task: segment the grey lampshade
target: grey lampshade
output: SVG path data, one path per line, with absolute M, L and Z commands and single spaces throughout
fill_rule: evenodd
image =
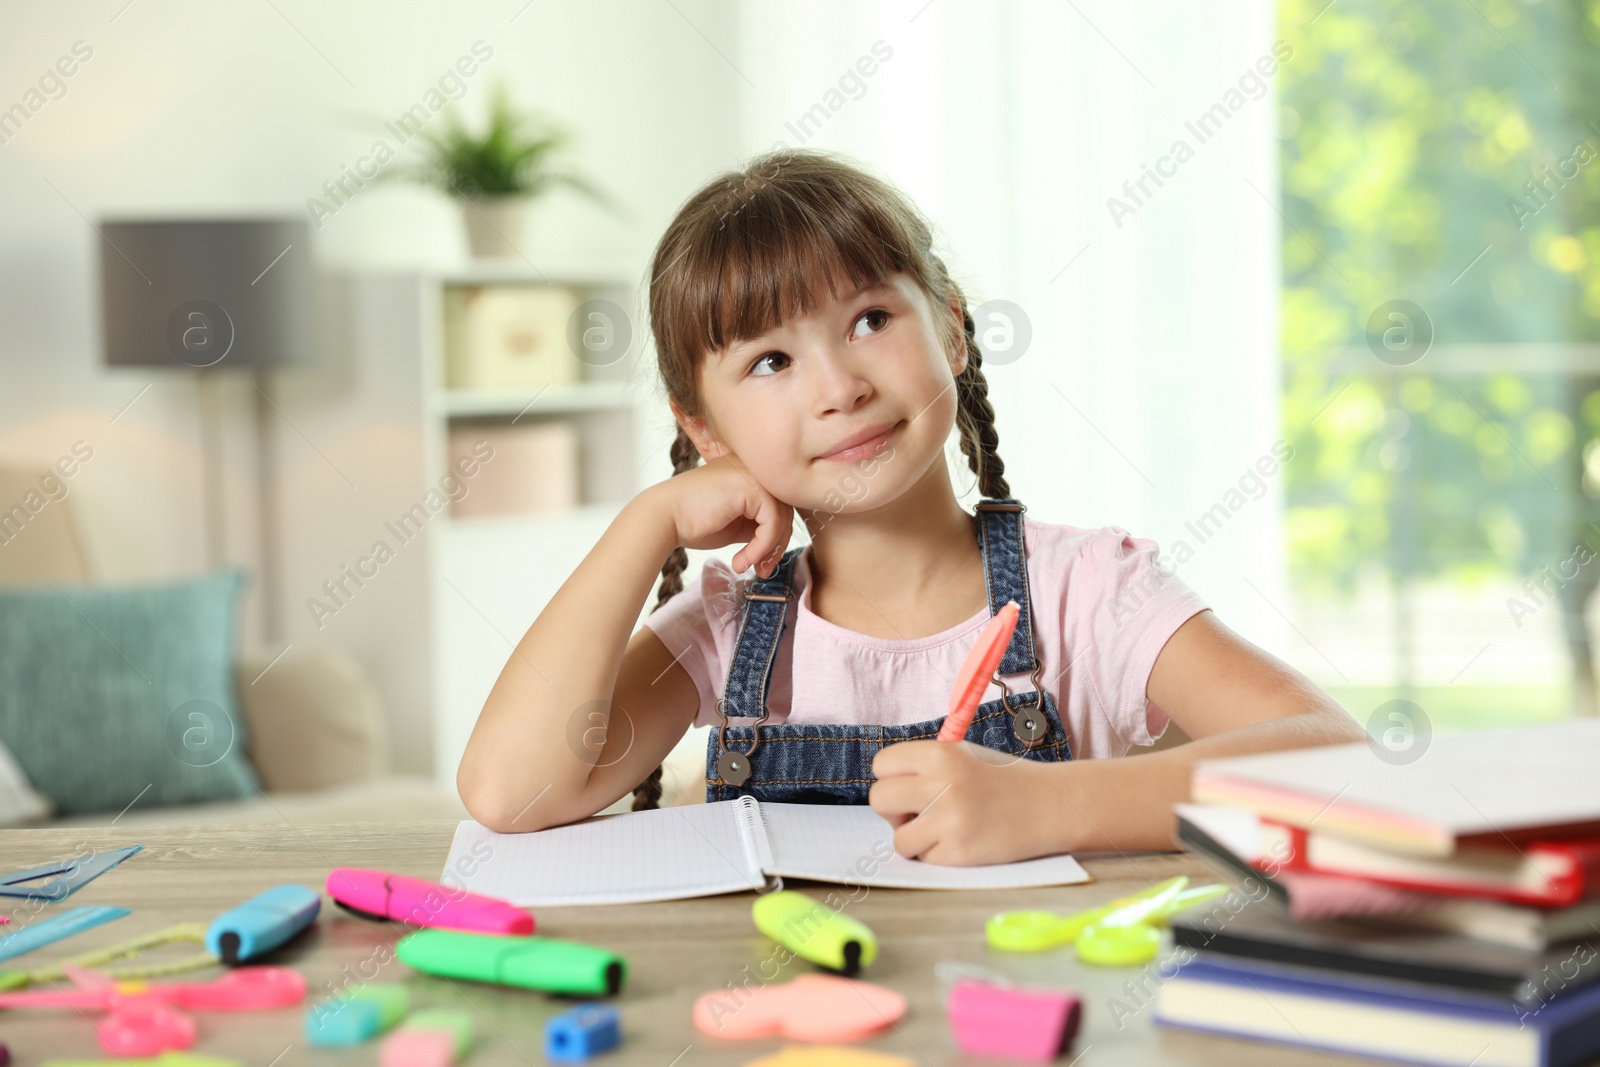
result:
M 243 220 L 107 220 L 98 226 L 104 361 L 110 365 L 261 368 L 308 361 L 313 357 L 309 228 L 302 218 Z

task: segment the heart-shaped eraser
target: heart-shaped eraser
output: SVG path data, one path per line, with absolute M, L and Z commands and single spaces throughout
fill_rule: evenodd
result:
M 859 1040 L 894 1025 L 906 1012 L 906 999 L 894 990 L 859 980 L 823 974 L 803 974 L 787 983 L 747 989 L 720 990 L 700 996 L 694 1005 L 693 1018 L 696 1028 L 706 1035 L 734 1039 L 752 1039 L 775 1036 L 810 1042 L 843 1043 Z

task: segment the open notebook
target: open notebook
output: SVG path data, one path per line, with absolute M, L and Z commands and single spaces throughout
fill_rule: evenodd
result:
M 748 795 L 735 800 L 592 817 L 582 822 L 525 834 L 498 834 L 469 819 L 459 823 L 441 881 L 524 907 L 636 903 L 768 888 L 783 876 L 888 888 L 959 889 L 1017 888 L 1085 883 L 1092 879 L 1073 857 L 1062 855 L 988 866 L 945 866 L 907 859 L 893 852 L 893 828 L 870 807 L 759 802 Z

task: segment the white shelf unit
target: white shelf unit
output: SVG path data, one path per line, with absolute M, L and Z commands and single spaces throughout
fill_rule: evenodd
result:
M 441 389 L 435 395 L 434 413 L 450 418 L 482 417 L 515 419 L 519 417 L 615 410 L 620 410 L 627 405 L 627 389 L 624 383 L 602 381 L 553 386 L 545 390 L 499 390 L 456 388 Z
M 309 647 L 332 642 L 356 656 L 377 680 L 391 720 L 395 770 L 431 776 L 453 789 L 456 768 L 484 699 L 521 636 L 640 485 L 647 457 L 641 405 L 654 402 L 643 359 L 649 345 L 632 284 L 621 276 L 480 266 L 462 271 L 340 274 L 327 278 L 324 360 L 307 373 L 281 378 L 275 401 L 294 430 L 278 433 L 279 497 L 285 532 L 279 598 L 287 643 Z M 542 390 L 459 390 L 445 385 L 443 294 L 448 286 L 553 283 L 575 287 L 585 299 L 609 299 L 635 318 L 627 355 L 608 367 L 583 365 L 584 381 Z M 569 420 L 579 429 L 580 503 L 574 508 L 512 516 L 452 517 L 448 506 L 428 517 L 417 534 L 401 541 L 394 523 L 439 486 L 447 472 L 449 431 L 456 426 L 551 420 Z M 380 539 L 397 550 L 334 614 L 315 623 L 306 601 Z
M 636 323 L 627 355 L 609 366 L 581 365 L 584 380 L 534 389 L 485 390 L 447 387 L 444 378 L 442 296 L 446 287 L 561 284 L 578 290 L 583 300 L 606 299 L 626 310 L 637 307 L 631 286 L 620 279 L 584 274 L 539 274 L 507 267 L 487 266 L 428 279 L 423 296 L 437 325 L 426 332 L 439 346 L 424 364 L 431 375 L 428 416 L 434 470 L 445 473 L 448 432 L 453 427 L 562 420 L 574 424 L 579 433 L 580 499 L 578 507 L 535 514 L 454 518 L 441 527 L 434 548 L 433 643 L 438 654 L 435 676 L 434 762 L 436 778 L 450 784 L 483 703 L 515 645 L 628 500 L 637 494 L 640 463 L 635 371 L 646 339 Z M 537 665 L 543 671 L 560 665 Z

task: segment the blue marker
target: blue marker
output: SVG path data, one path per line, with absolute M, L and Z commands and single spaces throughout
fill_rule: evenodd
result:
M 205 940 L 207 950 L 220 957 L 225 964 L 233 966 L 267 952 L 286 942 L 314 923 L 320 908 L 321 898 L 316 890 L 301 885 L 285 884 L 269 890 L 218 917 L 208 929 Z

